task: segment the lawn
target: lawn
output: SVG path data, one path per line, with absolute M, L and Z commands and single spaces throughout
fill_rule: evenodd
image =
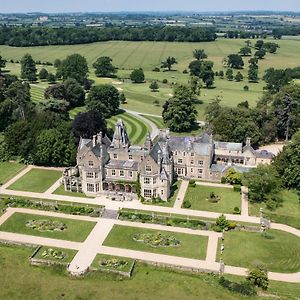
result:
M 272 211 L 268 209 L 264 203 L 250 203 L 250 214 L 252 215 L 259 216 L 259 211 L 262 206 L 265 216 L 274 222 L 286 224 L 296 228 L 300 229 L 300 212 L 299 197 L 296 191 L 284 190 L 279 195 L 282 200 L 281 206 Z
M 45 90 L 43 86 L 38 85 L 34 84 L 35 85 L 31 85 L 30 92 L 31 96 L 31 100 L 35 103 L 37 104 L 43 101 L 44 99 L 44 90 Z
M 174 272 L 170 270 L 141 264 L 136 265 L 133 277 L 129 280 L 121 280 L 114 276 L 109 275 L 105 273 L 93 273 L 83 279 L 75 279 L 68 276 L 64 268 L 40 267 L 31 266 L 28 261 L 28 257 L 32 254 L 32 248 L 9 246 L 4 246 L 0 245 L 0 264 L 1 268 L 0 277 L 1 286 L 0 293 L 0 299 L 8 299 L 12 300 L 27 299 L 37 299 L 41 300 L 56 299 L 88 299 L 93 300 L 99 299 L 146 300 L 165 299 L 167 298 L 177 300 L 188 298 L 192 300 L 196 299 L 233 300 L 237 300 L 241 299 L 239 294 L 232 293 L 219 286 L 216 277 L 207 274 L 193 275 L 186 273 Z M 300 291 L 299 285 L 295 285 L 290 284 L 292 293 L 297 297 Z M 296 289 L 292 289 L 293 285 Z
M 12 178 L 19 172 L 26 167 L 22 164 L 13 162 L 0 162 L 0 185 L 3 184 Z
M 62 173 L 63 172 L 54 170 L 36 169 L 32 169 L 18 180 L 10 186 L 9 185 L 8 189 L 14 190 L 34 192 L 41 193 L 45 192 L 49 188 L 61 177 L 62 177 Z
M 208 240 L 208 237 L 171 232 L 172 231 L 159 231 L 148 229 L 139 228 L 126 226 L 115 225 L 102 245 L 133 250 L 149 252 L 168 255 L 184 257 L 189 258 L 200 259 L 204 260 L 206 256 L 206 252 Z M 133 236 L 136 234 L 145 234 L 143 233 L 155 234 L 159 232 L 165 235 L 172 236 L 181 241 L 181 246 L 171 247 L 153 247 L 149 245 L 133 240 Z
M 163 118 L 162 117 L 158 117 L 146 115 L 140 115 L 152 122 L 160 129 L 162 129 L 166 127 L 163 121 Z
M 216 187 L 206 186 L 202 186 L 196 185 L 196 187 L 188 187 L 185 197 L 184 201 L 188 201 L 192 204 L 190 209 L 208 211 L 223 213 L 233 213 L 235 207 L 241 208 L 241 196 L 239 192 L 232 191 L 234 189 Z M 221 198 L 218 203 L 213 203 L 208 200 L 212 192 Z
M 87 196 L 83 193 L 81 192 L 75 192 L 65 191 L 64 186 L 62 185 L 54 191 L 53 194 L 60 195 L 76 197 L 83 198 L 93 198 L 95 197 Z
M 129 137 L 131 142 L 131 144 L 138 144 L 140 145 L 144 143 L 147 134 L 150 130 L 146 124 L 140 119 L 130 114 L 126 113 L 122 113 L 115 116 L 114 116 L 108 120 L 108 127 L 112 128 L 114 131 L 116 123 L 118 119 L 122 119 L 124 123 Z
M 267 234 L 270 238 L 263 237 L 259 232 L 252 232 L 234 231 L 226 233 L 224 243 L 225 248 L 223 258 L 226 265 L 249 268 L 256 262 L 264 263 L 269 271 L 287 273 L 300 272 L 300 239 L 294 235 L 282 231 L 274 230 L 268 230 Z
M 60 218 L 37 215 L 26 214 L 22 213 L 14 213 L 9 219 L 0 226 L 0 231 L 10 232 L 35 236 L 57 239 L 68 240 L 70 241 L 83 242 L 87 237 L 95 225 L 95 222 L 81 221 Z M 31 220 L 37 221 L 42 220 L 47 220 L 62 223 L 67 226 L 65 230 L 61 231 L 45 231 L 40 231 L 36 229 L 26 226 L 26 223 Z
M 39 259 L 52 261 L 60 263 L 70 263 L 73 259 L 77 252 L 76 250 L 50 247 L 49 247 L 44 246 L 40 248 L 36 254 L 35 253 L 34 259 Z M 55 250 L 56 251 L 61 252 L 64 254 L 64 258 L 60 259 L 57 259 L 51 256 L 43 256 L 43 252 L 44 253 L 49 251 L 49 249 Z

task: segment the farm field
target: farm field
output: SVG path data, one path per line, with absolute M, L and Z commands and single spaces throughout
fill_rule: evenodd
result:
M 208 240 L 208 237 L 171 232 L 172 231 L 158 231 L 149 229 L 145 229 L 128 226 L 115 225 L 111 231 L 106 239 L 103 244 L 105 246 L 109 246 L 140 251 L 153 252 L 151 253 L 163 254 L 182 257 L 200 259 L 204 260 L 206 256 L 206 252 Z M 174 237 L 181 242 L 180 246 L 170 247 L 154 247 L 149 245 L 145 243 L 135 241 L 132 237 L 136 234 L 148 234 L 155 235 L 157 234 L 160 233 L 163 235 L 170 236 Z
M 185 196 L 185 201 L 189 201 L 191 204 L 190 210 L 191 209 L 216 212 L 225 213 L 233 213 L 236 206 L 240 209 L 241 205 L 241 196 L 239 192 L 236 192 L 232 189 L 207 186 L 200 186 L 196 185 L 196 187 L 191 187 L 189 186 Z M 213 192 L 215 195 L 221 197 L 217 204 L 209 201 L 210 195 Z
M 127 80 L 115 86 L 126 95 L 128 103 L 123 105 L 122 108 L 157 115 L 161 115 L 163 103 L 169 98 L 172 91 L 172 85 L 179 82 L 188 83 L 189 78 L 188 74 L 183 74 L 183 70 L 187 69 L 192 58 L 192 51 L 196 48 L 203 48 L 208 55 L 208 59 L 214 61 L 214 71 L 224 70 L 222 63 L 223 58 L 232 53 L 237 53 L 244 44 L 245 40 L 238 39 L 230 40 L 220 38 L 214 42 L 204 43 L 133 42 L 121 41 L 104 42 L 82 45 L 29 47 L 23 48 L 0 46 L 0 53 L 4 58 L 18 60 L 26 53 L 30 53 L 35 60 L 48 61 L 52 62 L 57 58 L 62 59 L 71 54 L 78 53 L 86 57 L 90 67 L 90 78 L 94 80 L 96 84 L 112 82 L 114 84 L 115 80 L 96 78 L 92 66 L 97 57 L 107 55 L 113 58 L 113 63 L 119 68 L 117 76 L 124 79 L 128 78 L 133 68 L 141 68 L 145 70 L 146 84 L 133 84 Z M 242 82 L 227 81 L 226 79 L 215 78 L 215 88 L 201 90 L 200 98 L 204 104 L 197 104 L 198 120 L 204 120 L 205 107 L 217 96 L 221 98 L 223 106 L 236 106 L 239 102 L 247 100 L 250 106 L 254 106 L 256 102 L 262 95 L 264 82 L 254 83 L 248 83 L 247 78 L 249 56 L 245 60 L 245 68 L 241 71 L 245 78 Z M 297 62 L 300 49 L 300 40 L 275 40 L 281 46 L 277 54 L 267 54 L 266 58 L 259 61 L 260 78 L 265 70 L 270 67 L 283 68 L 298 66 Z M 152 69 L 160 66 L 161 61 L 168 56 L 173 56 L 177 58 L 178 64 L 174 66 L 175 71 L 167 72 L 153 72 Z M 13 74 L 20 74 L 20 64 L 7 63 L 7 69 Z M 152 80 L 158 80 L 160 87 L 159 93 L 150 92 L 149 85 Z M 34 102 L 40 99 L 35 87 L 32 92 Z M 45 66 L 48 70 L 53 72 L 53 66 Z M 249 92 L 243 89 L 244 85 L 249 85 Z M 167 79 L 169 84 L 162 84 L 162 79 Z M 72 111 L 72 117 L 82 109 Z M 155 105 L 154 101 L 159 101 Z
M 44 192 L 49 188 L 61 177 L 62 177 L 62 172 L 60 171 L 51 170 L 37 169 L 32 169 L 18 180 L 8 187 L 8 189 L 15 190 L 44 193 L 42 192 Z
M 0 162 L 0 185 L 3 184 L 13 177 L 20 171 L 25 167 L 23 164 L 11 162 Z
M 96 224 L 95 222 L 80 221 L 76 220 L 59 218 L 55 217 L 51 217 L 39 215 L 34 215 L 22 213 L 14 213 L 9 219 L 0 226 L 0 231 L 4 231 L 29 235 L 43 237 L 73 241 L 79 242 L 83 242 L 87 237 L 90 232 Z M 35 230 L 34 228 L 26 226 L 27 221 L 46 221 L 53 222 L 66 225 L 66 228 L 63 230 L 56 230 L 44 229 L 39 230 L 37 226 Z
M 260 232 L 252 232 L 234 231 L 225 233 L 224 248 L 223 259 L 226 265 L 241 267 L 249 267 L 258 262 L 263 263 L 269 271 L 285 273 L 292 273 L 300 271 L 300 242 L 298 237 L 289 233 L 277 230 L 267 230 L 267 237 L 263 237 Z

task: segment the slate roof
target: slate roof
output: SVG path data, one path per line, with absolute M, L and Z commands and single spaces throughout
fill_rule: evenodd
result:
M 224 142 L 214 141 L 215 149 L 225 150 L 236 151 L 242 151 L 243 149 L 243 144 L 241 143 L 236 143 Z
M 138 171 L 138 164 L 140 164 L 136 161 L 129 161 L 115 160 L 111 160 L 106 166 L 107 168 L 118 169 L 123 169 L 135 171 Z
M 262 158 L 271 159 L 275 157 L 276 156 L 272 153 L 266 150 L 263 150 L 259 151 L 255 151 L 255 154 L 257 158 Z
M 236 164 L 228 165 L 216 164 L 212 164 L 211 167 L 211 171 L 214 172 L 224 173 L 227 170 L 231 168 L 232 168 L 237 171 L 241 173 L 245 173 L 251 171 L 249 170 L 253 169 L 246 166 L 234 165 Z

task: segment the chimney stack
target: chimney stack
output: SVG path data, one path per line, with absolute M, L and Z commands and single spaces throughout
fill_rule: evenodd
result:
M 95 147 L 97 142 L 97 135 L 93 135 L 93 147 Z

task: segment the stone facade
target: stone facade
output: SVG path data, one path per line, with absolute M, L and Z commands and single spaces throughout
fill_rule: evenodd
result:
M 245 172 L 261 163 L 269 164 L 274 155 L 266 151 L 256 152 L 251 146 L 251 142 L 248 138 L 244 147 L 242 143 L 231 143 L 214 141 L 213 136 L 205 133 L 198 137 L 181 137 L 171 136 L 167 130 L 162 130 L 154 146 L 148 133 L 144 146 L 131 145 L 123 122 L 120 119 L 117 123 L 112 141 L 107 136 L 103 137 L 101 132 L 91 139 L 81 139 L 78 148 L 76 168 L 67 168 L 64 173 L 64 181 L 65 189 L 84 193 L 88 195 L 115 194 L 124 198 L 131 197 L 137 193 L 145 199 L 160 198 L 165 201 L 170 197 L 172 182 L 178 178 L 188 178 L 202 180 L 220 181 L 229 169 L 233 168 L 240 172 Z

